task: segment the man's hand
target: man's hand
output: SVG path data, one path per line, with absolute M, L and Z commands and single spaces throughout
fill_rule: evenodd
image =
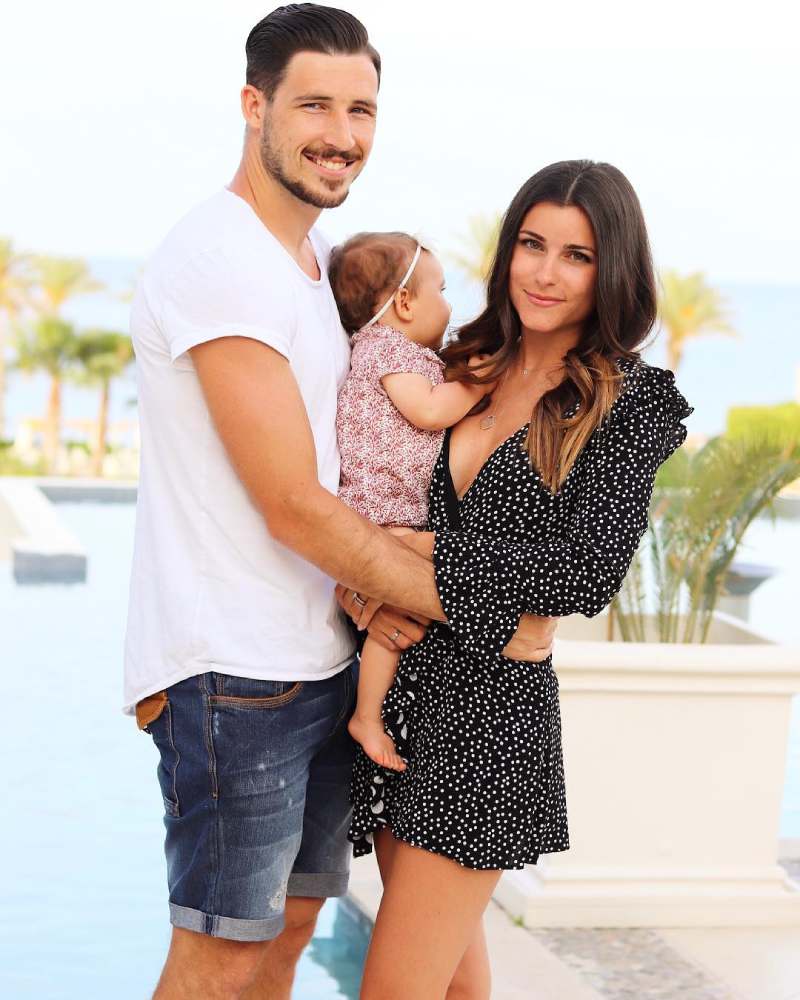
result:
M 420 641 L 425 634 L 431 620 L 421 615 L 411 615 L 401 609 L 369 600 L 362 610 L 359 605 L 354 591 L 339 584 L 335 588 L 338 604 L 357 626 L 367 627 L 371 638 L 389 651 L 401 651 Z M 375 610 L 370 609 L 373 603 L 378 606 Z
M 368 627 L 376 613 L 381 607 L 383 602 L 373 598 L 368 598 L 359 594 L 356 590 L 346 588 L 341 584 L 337 584 L 335 588 L 335 594 L 337 601 L 342 609 L 360 630 Z

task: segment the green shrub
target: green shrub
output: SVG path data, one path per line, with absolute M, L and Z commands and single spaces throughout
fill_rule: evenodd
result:
M 726 433 L 729 438 L 737 439 L 748 438 L 763 438 L 782 444 L 792 445 L 800 442 L 800 403 L 785 403 L 771 406 L 744 406 L 731 408 L 728 412 Z
M 76 451 L 80 451 L 87 455 L 91 455 L 91 447 L 86 441 L 70 440 L 63 443 L 69 452 Z
M 46 474 L 46 468 L 44 458 L 38 460 L 32 465 L 25 463 L 18 457 L 5 448 L 0 449 L 0 475 L 13 476 L 42 476 Z

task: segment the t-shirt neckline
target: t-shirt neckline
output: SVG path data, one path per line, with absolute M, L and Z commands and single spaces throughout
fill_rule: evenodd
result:
M 320 249 L 316 241 L 313 226 L 308 233 L 308 237 L 311 243 L 317 265 L 320 275 L 319 279 L 314 279 L 308 275 L 284 246 L 262 221 L 249 203 L 243 198 L 225 186 L 222 191 L 241 203 L 249 217 L 257 224 L 259 228 L 286 256 L 298 273 L 305 281 L 313 287 L 321 287 L 324 283 L 325 271 L 320 261 Z

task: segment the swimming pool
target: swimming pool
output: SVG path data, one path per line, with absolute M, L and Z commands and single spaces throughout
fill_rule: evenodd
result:
M 121 714 L 121 658 L 134 518 L 132 505 L 59 504 L 59 512 L 89 550 L 89 575 L 86 585 L 16 586 L 7 564 L 0 563 L 0 627 L 5 703 L 2 729 L 7 762 L 4 819 L 0 834 L 5 864 L 0 922 L 0 995 L 17 1000 L 72 1000 L 113 996 L 117 1000 L 143 1000 L 155 985 L 169 939 L 161 801 L 155 776 L 156 755 L 149 736 L 138 732 L 132 719 Z M 331 901 L 323 908 L 315 938 L 301 961 L 294 996 L 301 1000 L 355 999 L 368 938 L 368 922 L 349 905 Z

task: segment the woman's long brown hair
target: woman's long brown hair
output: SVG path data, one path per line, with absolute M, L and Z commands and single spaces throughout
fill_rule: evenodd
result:
M 525 447 L 544 484 L 554 493 L 560 488 L 585 444 L 608 413 L 619 391 L 621 377 L 617 361 L 638 358 L 638 351 L 656 320 L 656 286 L 648 237 L 639 201 L 630 183 L 620 171 L 609 164 L 583 160 L 561 161 L 539 171 L 522 186 L 504 215 L 488 283 L 486 308 L 476 319 L 462 327 L 442 352 L 448 379 L 481 382 L 495 379 L 510 367 L 517 356 L 521 331 L 520 319 L 511 302 L 508 287 L 511 261 L 525 216 L 539 202 L 582 208 L 591 223 L 596 240 L 598 265 L 594 311 L 584 325 L 579 343 L 564 356 L 564 380 L 543 395 L 534 407 Z M 467 359 L 478 352 L 492 355 L 477 378 L 469 379 Z

